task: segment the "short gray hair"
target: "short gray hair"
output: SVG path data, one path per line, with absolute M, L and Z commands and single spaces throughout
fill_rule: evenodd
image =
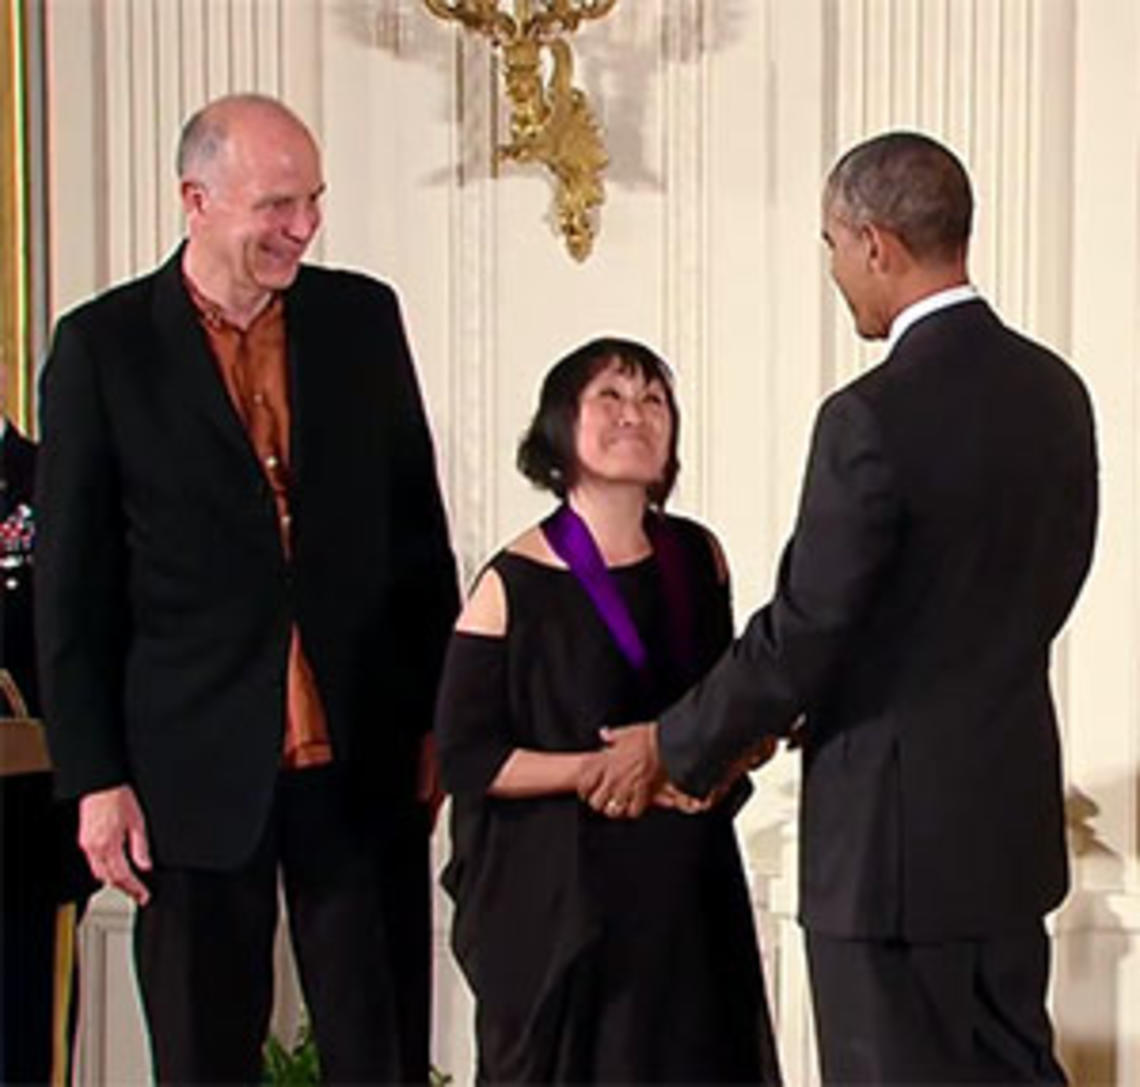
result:
M 871 223 L 894 232 L 916 259 L 951 259 L 965 249 L 972 229 L 973 198 L 968 175 L 957 157 L 939 142 L 919 133 L 899 131 L 878 136 L 849 149 L 830 171 L 825 192 L 825 206 L 856 225 Z
M 300 124 L 298 118 L 280 101 L 270 96 L 254 93 L 236 93 L 213 100 L 202 107 L 189 117 L 181 131 L 176 154 L 176 167 L 179 180 L 186 180 L 191 174 L 200 171 L 216 158 L 224 147 L 229 136 L 229 118 L 234 107 L 252 106 L 276 112 Z

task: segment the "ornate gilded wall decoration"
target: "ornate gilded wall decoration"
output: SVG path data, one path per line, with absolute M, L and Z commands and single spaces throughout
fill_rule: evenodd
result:
M 510 141 L 496 150 L 500 159 L 523 163 L 540 163 L 553 173 L 556 184 L 554 211 L 570 255 L 581 262 L 590 254 L 598 227 L 597 210 L 604 199 L 603 169 L 609 163 L 600 128 L 584 93 L 573 85 L 573 57 L 566 35 L 575 31 L 582 22 L 600 18 L 613 9 L 617 0 L 513 0 L 510 12 L 503 7 L 512 0 L 423 0 L 427 8 L 438 17 L 458 23 L 487 37 L 501 55 L 504 84 L 510 105 Z

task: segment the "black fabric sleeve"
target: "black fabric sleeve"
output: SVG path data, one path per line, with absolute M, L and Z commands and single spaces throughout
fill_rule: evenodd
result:
M 399 516 L 398 530 L 392 534 L 394 613 L 401 617 L 401 635 L 394 645 L 396 667 L 394 673 L 402 679 L 397 696 L 399 714 L 419 734 L 430 728 L 432 707 L 448 633 L 459 610 L 458 582 L 438 480 L 430 429 L 399 305 L 394 293 L 384 285 L 382 294 L 391 366 L 390 402 L 392 506 Z
M 37 530 L 35 568 L 37 650 L 48 740 L 56 772 L 56 789 L 69 798 L 129 781 L 125 747 L 121 668 L 125 653 L 126 555 L 118 477 L 96 364 L 74 317 L 59 322 L 41 384 L 41 446 L 37 470 L 36 497 Z
M 515 746 L 510 737 L 507 689 L 507 652 L 504 638 L 455 631 L 447 648 L 437 704 L 435 724 L 437 748 L 443 786 L 447 792 L 456 795 L 484 795 Z
M 899 532 L 899 501 L 893 474 L 873 413 L 857 394 L 847 391 L 835 395 L 822 407 L 816 425 L 795 531 L 784 555 L 773 601 L 754 615 L 743 634 L 728 649 L 707 676 L 661 718 L 659 743 L 669 778 L 693 795 L 706 795 L 731 763 L 766 734 L 785 734 L 799 714 L 824 690 L 875 593 L 875 587 L 897 551 Z

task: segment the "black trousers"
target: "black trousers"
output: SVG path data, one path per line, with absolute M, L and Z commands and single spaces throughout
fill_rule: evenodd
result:
M 153 897 L 135 918 L 135 958 L 158 1082 L 173 1084 L 258 1083 L 261 1078 L 261 1047 L 266 1037 L 273 999 L 272 947 L 277 918 L 277 878 L 281 872 L 293 948 L 321 1062 L 323 1083 L 427 1083 L 430 956 L 427 815 L 417 810 L 389 819 L 366 819 L 353 812 L 334 769 L 319 768 L 282 773 L 270 820 L 253 857 L 239 870 L 222 872 L 157 867 L 148 878 Z
M 808 932 L 807 945 L 822 1076 L 825 1084 L 988 1084 L 1064 1084 L 1068 1081 L 1053 1052 L 1053 1030 L 1044 1003 L 1049 970 L 1049 943 L 1040 920 L 1001 938 L 928 944 L 837 939 Z

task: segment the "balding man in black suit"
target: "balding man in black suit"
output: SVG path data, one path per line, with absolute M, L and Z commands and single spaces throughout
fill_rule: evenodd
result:
M 242 94 L 210 103 L 183 128 L 177 167 L 188 238 L 165 265 L 76 309 L 59 322 L 44 374 L 39 482 L 38 632 L 47 724 L 61 788 L 80 799 L 80 840 L 96 875 L 136 899 L 135 956 L 159 1081 L 257 1083 L 272 1000 L 272 950 L 280 874 L 301 978 L 326 1080 L 333 1082 L 426 1082 L 428 1069 L 428 803 L 434 798 L 430 728 L 438 668 L 458 598 L 428 429 L 396 298 L 391 288 L 365 276 L 300 263 L 318 227 L 324 185 L 316 143 L 301 121 L 275 100 Z

